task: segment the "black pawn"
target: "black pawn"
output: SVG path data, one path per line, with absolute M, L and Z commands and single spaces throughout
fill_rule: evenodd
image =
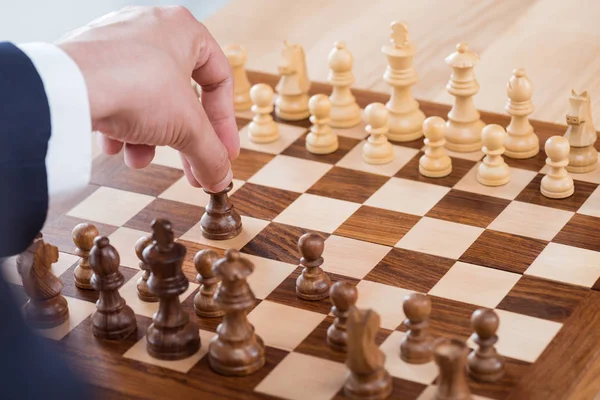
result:
M 331 349 L 340 352 L 347 352 L 347 341 L 348 335 L 346 326 L 350 308 L 355 305 L 358 296 L 356 286 L 347 281 L 338 281 L 330 288 L 330 298 L 333 305 L 331 311 L 335 318 L 333 323 L 329 327 L 327 331 L 327 343 Z
M 408 330 L 406 335 L 402 341 L 400 347 L 400 354 L 403 361 L 412 364 L 423 364 L 429 362 L 433 359 L 432 348 L 432 338 L 429 334 L 428 329 L 431 310 L 431 303 L 429 297 L 420 293 L 413 293 L 405 297 L 403 304 L 403 310 L 406 316 L 404 323 Z
M 197 279 L 201 285 L 199 290 L 194 299 L 194 309 L 197 315 L 201 317 L 219 317 L 224 315 L 224 312 L 215 301 L 214 297 L 218 287 L 219 279 L 214 273 L 212 268 L 214 263 L 218 260 L 218 256 L 215 251 L 208 249 L 203 249 L 196 254 L 194 258 L 194 265 L 197 272 L 198 272 Z
M 115 340 L 125 339 L 137 329 L 137 325 L 134 312 L 120 295 L 118 290 L 123 285 L 125 280 L 123 274 L 119 271 L 120 257 L 115 248 L 109 243 L 109 239 L 103 236 L 94 238 L 94 247 L 90 250 L 89 263 L 93 271 L 90 282 L 92 286 L 99 294 L 99 299 L 96 303 L 97 309 L 92 315 L 92 329 L 95 336 L 102 339 Z
M 477 381 L 488 382 L 494 382 L 500 379 L 505 374 L 503 358 L 497 352 L 495 346 L 498 340 L 496 333 L 499 326 L 499 319 L 496 313 L 492 310 L 485 310 L 481 309 L 474 312 L 471 319 L 472 325 L 475 332 L 472 337 L 478 348 L 469 354 L 467 367 L 470 377 Z
M 214 193 L 204 190 L 210 197 L 209 202 L 200 221 L 202 235 L 209 240 L 225 240 L 234 238 L 242 231 L 242 223 L 241 218 L 230 201 L 228 194 L 233 189 L 233 183 L 230 183 L 226 189 L 218 193 Z
M 301 255 L 300 264 L 303 268 L 301 275 L 296 279 L 296 292 L 298 297 L 305 300 L 315 301 L 323 299 L 328 297 L 331 284 L 330 277 L 320 268 L 323 263 L 324 240 L 317 233 L 306 233 L 299 239 L 298 246 Z

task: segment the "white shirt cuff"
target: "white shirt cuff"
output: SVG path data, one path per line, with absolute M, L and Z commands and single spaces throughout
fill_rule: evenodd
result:
M 26 43 L 18 46 L 31 60 L 36 68 L 44 85 L 49 104 L 51 124 L 51 133 L 46 160 L 49 196 L 51 203 L 59 202 L 72 193 L 86 186 L 89 182 L 91 175 L 92 151 L 92 133 L 91 118 L 87 88 L 84 78 L 78 66 L 63 50 L 54 45 L 46 43 Z

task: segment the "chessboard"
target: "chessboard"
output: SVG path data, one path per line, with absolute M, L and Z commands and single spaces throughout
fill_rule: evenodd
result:
M 540 194 L 540 184 L 547 171 L 544 145 L 551 136 L 563 136 L 567 127 L 531 120 L 539 141 L 540 153 L 524 160 L 504 157 L 512 177 L 505 185 L 487 186 L 477 182 L 477 170 L 484 157 L 483 151 L 461 152 L 449 151 L 453 170 L 441 178 L 428 178 L 419 172 L 419 160 L 425 153 L 423 137 L 403 142 L 392 141 L 393 159 L 385 164 L 368 164 L 361 156 L 369 135 L 364 116 L 367 105 L 387 102 L 390 94 L 353 90 L 362 118 L 354 127 L 332 129 L 338 140 L 337 150 L 325 155 L 307 151 L 306 141 L 314 120 L 287 121 L 271 113 L 279 135 L 275 141 L 260 144 L 249 139 L 249 127 L 255 113 L 248 109 L 236 111 L 242 151 L 233 164 L 234 184 L 227 197 L 241 218 L 242 232 L 228 240 L 211 240 L 202 235 L 201 220 L 212 197 L 187 183 L 176 153 L 168 148 L 158 148 L 154 161 L 142 171 L 127 168 L 121 156 L 99 156 L 94 160 L 92 182 L 70 204 L 50 211 L 42 240 L 58 248 L 59 258 L 51 267 L 69 307 L 69 319 L 58 326 L 38 330 L 98 391 L 100 398 L 157 399 L 180 398 L 239 399 L 345 399 L 344 386 L 348 375 L 347 354 L 329 347 L 326 333 L 335 320 L 330 296 L 315 301 L 299 298 L 295 285 L 303 270 L 298 240 L 306 234 L 315 234 L 324 241 L 321 269 L 333 283 L 342 282 L 356 289 L 356 309 L 373 311 L 380 317 L 374 341 L 385 358 L 384 367 L 391 377 L 393 399 L 434 399 L 440 373 L 434 359 L 416 365 L 400 358 L 400 348 L 409 331 L 404 299 L 415 292 L 426 296 L 430 304 L 426 330 L 434 338 L 454 339 L 476 350 L 473 316 L 477 310 L 491 310 L 498 319 L 496 350 L 504 361 L 504 375 L 490 383 L 464 377 L 475 399 L 593 399 L 597 393 L 600 367 L 600 170 L 574 175 L 574 194 L 557 200 Z M 200 251 L 213 250 L 220 261 L 231 248 L 254 267 L 247 281 L 255 298 L 246 316 L 265 345 L 265 364 L 251 375 L 234 377 L 216 373 L 208 362 L 208 346 L 224 318 L 197 316 L 193 302 L 201 287 L 195 257 Z M 200 350 L 182 360 L 161 360 L 148 355 L 145 336 L 159 303 L 141 300 L 137 288 L 145 273 L 135 244 L 153 234 L 152 223 L 159 218 L 170 222 L 176 242 L 185 248 L 182 270 L 190 285 L 178 296 L 184 311 L 199 328 Z M 135 314 L 136 331 L 122 340 L 104 340 L 94 336 L 91 316 L 97 308 L 98 291 L 75 286 L 75 271 L 89 254 L 76 246 L 74 228 L 89 223 L 117 249 L 123 282 L 118 292 Z M 7 263 L 2 270 L 23 305 L 28 299 L 14 264 Z M 447 118 L 451 106 L 418 101 L 425 116 Z M 280 76 L 247 70 L 248 82 L 276 87 Z M 507 127 L 511 116 L 481 112 L 483 122 Z M 332 93 L 332 85 L 311 81 L 309 95 Z

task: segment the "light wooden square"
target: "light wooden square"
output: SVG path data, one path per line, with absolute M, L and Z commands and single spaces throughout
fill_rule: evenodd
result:
M 429 294 L 435 296 L 457 301 L 476 305 L 482 307 L 493 308 L 497 306 L 519 280 L 521 275 L 504 271 L 461 262 L 457 262 L 450 269 L 437 283 L 429 292 Z
M 278 216 L 273 221 L 279 223 L 320 231 L 327 233 L 332 233 L 360 207 L 360 204 L 326 197 L 309 194 L 304 193 L 300 196 Z
M 201 231 L 200 221 L 181 237 L 181 239 L 211 246 L 223 249 L 229 249 L 231 248 L 239 250 L 249 242 L 269 224 L 269 222 L 264 220 L 243 216 L 241 216 L 242 224 L 242 231 L 235 238 L 226 240 L 211 240 L 203 237 Z
M 86 301 L 71 297 L 65 296 L 69 311 L 69 319 L 62 324 L 53 328 L 35 330 L 38 334 L 47 338 L 55 340 L 60 340 L 66 336 L 70 332 L 93 313 L 96 309 L 95 303 Z
M 145 316 L 152 319 L 154 315 L 158 310 L 159 304 L 158 302 L 147 302 L 140 300 L 137 294 L 137 283 L 143 274 L 143 271 L 140 271 L 130 279 L 120 288 L 119 292 L 122 297 L 126 301 L 127 305 L 131 307 L 135 314 Z M 194 283 L 190 282 L 187 290 L 179 296 L 180 303 L 184 301 L 197 289 L 199 285 Z
M 395 330 L 402 322 L 405 318 L 402 306 L 405 297 L 413 292 L 406 289 L 370 281 L 363 280 L 358 283 L 357 288 L 358 294 L 357 307 L 363 309 L 372 309 L 380 315 L 381 319 L 381 328 L 391 330 Z
M 591 288 L 600 276 L 600 252 L 550 242 L 524 273 L 524 274 Z
M 380 348 L 386 356 L 385 368 L 392 376 L 406 380 L 421 383 L 427 385 L 433 383 L 438 374 L 438 370 L 437 366 L 433 360 L 424 364 L 410 364 L 403 361 L 399 354 L 401 342 L 407 334 L 405 332 L 395 331 L 381 344 Z
M 151 163 L 157 165 L 164 166 L 176 169 L 183 170 L 181 159 L 179 155 L 178 151 L 168 146 L 157 146 L 155 152 L 154 158 Z
M 194 187 L 190 185 L 186 177 L 184 176 L 179 179 L 162 193 L 158 197 L 163 199 L 175 201 L 200 207 L 205 207 L 209 204 L 210 197 L 203 189 Z M 233 179 L 233 189 L 227 194 L 230 196 L 238 190 L 244 183 L 244 181 Z
M 399 240 L 395 247 L 434 255 L 448 258 L 457 259 L 476 241 L 485 229 L 443 220 L 440 220 L 427 217 L 423 217 L 416 223 L 410 231 Z
M 446 149 L 445 149 L 448 156 L 452 157 L 453 158 L 457 158 L 472 161 L 481 161 L 484 156 L 484 155 L 483 151 L 479 150 L 471 152 L 458 152 Z M 425 149 L 425 145 L 423 149 L 424 151 Z
M 276 123 L 279 131 L 279 139 L 270 143 L 255 143 L 250 140 L 248 136 L 248 125 L 244 126 L 239 132 L 240 142 L 240 147 L 246 149 L 275 155 L 281 153 L 305 133 L 308 129 L 283 123 Z
M 142 337 L 138 342 L 122 355 L 125 358 L 135 360 L 144 363 L 176 371 L 185 374 L 205 356 L 208 352 L 210 341 L 215 335 L 215 333 L 202 330 L 199 330 L 201 345 L 200 349 L 193 355 L 181 360 L 176 360 L 172 361 L 168 360 L 160 360 L 150 356 L 147 351 L 146 336 Z
M 17 268 L 17 256 L 13 256 L 0 263 L 0 272 L 6 281 L 12 284 L 18 285 L 22 285 L 22 280 Z M 74 264 L 79 261 L 79 257 L 75 255 L 67 253 L 59 252 L 59 257 L 57 262 L 52 265 L 51 270 L 56 277 L 59 277 Z
M 415 215 L 423 216 L 441 200 L 451 189 L 446 187 L 399 178 L 394 177 L 389 180 L 366 201 L 364 205 Z
M 394 175 L 412 159 L 419 151 L 416 149 L 395 145 L 393 145 L 394 153 L 394 158 L 391 163 L 380 165 L 374 165 L 366 163 L 362 158 L 362 152 L 366 140 L 363 140 L 358 144 L 335 165 L 341 167 L 390 177 Z
M 248 315 L 249 322 L 254 325 L 256 332 L 264 341 L 265 345 L 287 351 L 292 351 L 323 321 L 326 316 L 322 314 L 265 300 L 262 300 Z
M 332 399 L 345 383 L 347 372 L 345 364 L 332 361 L 325 359 L 298 353 L 290 353 L 278 364 L 269 375 L 258 384 L 254 390 L 257 392 L 284 399 L 293 400 L 327 400 Z
M 574 213 L 554 208 L 546 207 L 517 201 L 513 201 L 508 205 L 488 227 L 488 229 L 496 230 L 502 232 L 529 237 L 548 241 L 552 240 L 571 218 Z
M 498 315 L 500 323 L 497 334 L 499 339 L 495 347 L 499 353 L 504 356 L 524 361 L 534 363 L 549 344 L 562 327 L 561 323 L 542 319 L 502 310 L 495 310 Z
M 115 226 L 121 226 L 137 214 L 155 199 L 154 197 L 142 194 L 134 193 L 108 187 L 100 187 L 94 192 L 68 212 L 68 216 L 79 218 L 93 222 L 97 222 Z
M 594 190 L 594 191 L 580 208 L 577 213 L 596 217 L 600 217 L 600 186 Z
M 359 124 L 353 127 L 347 128 L 332 128 L 333 133 L 339 136 L 346 137 L 354 139 L 362 140 L 368 137 L 369 134 L 366 131 L 366 127 L 367 125 L 364 118 L 364 109 L 360 109 L 361 116 L 361 120 Z
M 361 279 L 369 273 L 385 256 L 391 249 L 390 247 L 349 238 L 332 235 L 327 238 L 325 242 L 325 247 L 323 255 L 325 261 L 322 267 L 325 271 L 345 276 Z
M 290 264 L 278 261 L 247 254 L 242 254 L 242 257 L 247 259 L 252 262 L 255 268 L 253 272 L 248 278 L 248 282 L 254 294 L 257 299 L 264 299 L 284 281 L 295 269 L 297 265 Z
M 119 254 L 120 258 L 120 265 L 136 269 L 139 269 L 139 263 L 140 261 L 137 256 L 135 250 L 135 244 L 142 236 L 151 236 L 151 233 L 128 228 L 122 227 L 111 234 L 109 237 L 110 242 L 115 248 Z
M 279 155 L 269 162 L 247 181 L 247 182 L 270 187 L 302 193 L 306 191 L 333 167 L 329 164 L 282 155 Z
M 480 163 L 477 163 L 454 187 L 454 189 L 490 196 L 511 200 L 515 199 L 538 174 L 534 171 L 515 168 L 510 168 L 511 174 L 511 178 L 509 182 L 502 186 L 497 186 L 495 187 L 482 185 L 477 179 L 477 170 Z

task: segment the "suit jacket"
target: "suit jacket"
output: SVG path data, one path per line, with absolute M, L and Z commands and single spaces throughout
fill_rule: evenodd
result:
M 66 132 L 71 116 L 66 110 L 78 111 L 87 110 L 73 119 L 86 122 L 80 124 L 84 131 L 89 127 L 89 111 L 84 81 L 73 62 L 56 47 L 40 44 L 19 47 L 11 43 L 0 43 L 0 189 L 0 258 L 15 255 L 24 251 L 44 225 L 51 196 L 50 186 L 62 189 L 60 182 L 70 179 L 64 174 L 58 179 L 59 172 L 65 171 L 64 156 L 59 155 L 57 144 L 69 142 L 71 137 L 90 135 L 91 132 Z M 10 286 L 0 273 L 0 399 L 31 399 L 35 398 L 86 399 L 90 398 L 81 379 L 74 373 L 74 368 L 65 361 L 55 347 L 59 345 L 34 333 L 25 322 Z M 48 162 L 51 158 L 64 160 L 54 164 Z M 78 182 L 85 179 L 85 169 Z M 75 142 L 89 140 L 75 138 Z

